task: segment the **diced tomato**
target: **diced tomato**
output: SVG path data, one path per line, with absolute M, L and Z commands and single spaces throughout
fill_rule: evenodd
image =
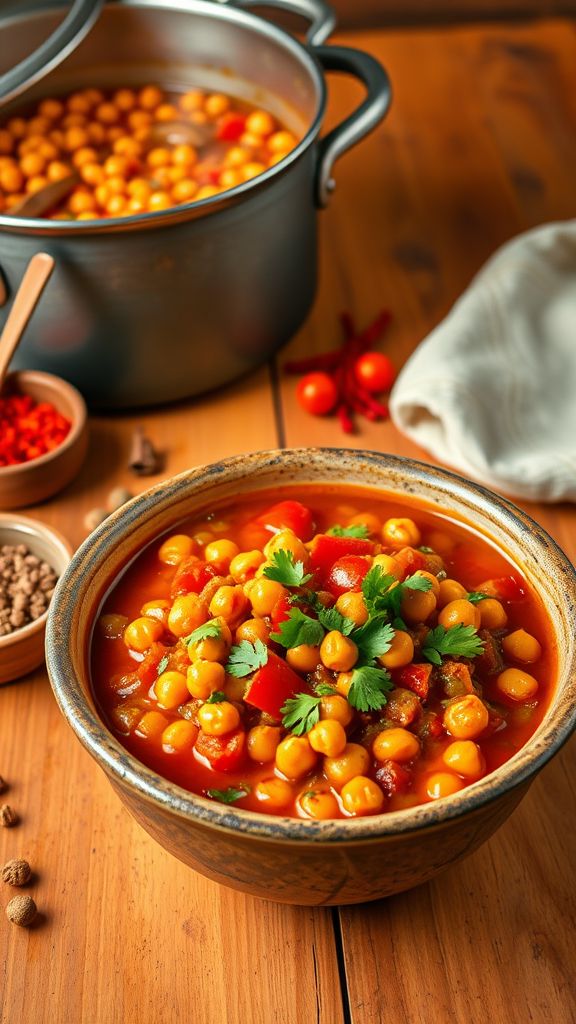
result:
M 423 553 L 411 547 L 405 547 L 393 553 L 393 557 L 403 571 L 402 580 L 424 568 L 426 560 Z
M 413 663 L 402 668 L 399 673 L 398 679 L 402 688 L 407 689 L 416 694 L 420 699 L 425 700 L 428 695 L 430 684 L 430 679 L 432 672 L 432 664 L 421 664 Z
M 361 590 L 362 582 L 370 568 L 370 561 L 366 556 L 356 555 L 346 555 L 336 561 L 324 581 L 324 586 L 337 598 L 348 591 L 357 592 Z
M 516 602 L 524 599 L 526 595 L 525 582 L 518 577 L 511 574 L 510 575 L 488 580 L 479 585 L 476 589 L 480 592 L 492 598 L 496 598 L 502 601 Z
M 376 779 L 383 790 L 386 796 L 390 797 L 397 793 L 405 792 L 407 790 L 411 780 L 411 774 L 409 770 L 400 764 L 389 760 L 382 763 L 375 772 Z
M 230 113 L 224 115 L 219 119 L 216 134 L 218 140 L 231 142 L 238 141 L 245 131 L 246 123 L 246 116 L 241 114 L 234 113 Z
M 153 642 L 150 648 L 147 652 L 143 660 L 139 665 L 136 671 L 138 677 L 143 684 L 150 687 L 157 677 L 158 671 L 158 665 L 164 656 L 168 653 L 170 649 L 160 642 Z
M 241 767 L 245 759 L 246 751 L 246 733 L 241 728 L 222 736 L 210 735 L 200 732 L 196 741 L 195 748 L 198 753 L 207 759 L 214 770 L 225 772 L 229 772 L 237 770 Z
M 334 537 L 324 534 L 317 537 L 312 548 L 310 563 L 311 569 L 317 573 L 322 584 L 335 563 L 346 555 L 373 555 L 374 547 L 373 542 L 366 539 L 350 537 Z
M 283 529 L 289 529 L 304 542 L 310 539 L 314 531 L 314 524 L 312 512 L 300 502 L 292 500 L 288 500 L 276 504 L 257 517 L 256 522 L 270 532 L 276 533 Z
M 414 730 L 421 740 L 430 739 L 437 739 L 444 735 L 445 732 L 441 715 L 434 711 L 426 711 L 416 725 Z
M 250 704 L 269 714 L 279 721 L 282 716 L 281 710 L 287 699 L 292 698 L 299 692 L 312 693 L 311 689 L 302 677 L 292 670 L 290 666 L 281 658 L 269 650 L 267 663 L 261 668 L 257 670 L 247 691 L 244 699 L 246 703 Z
M 272 632 L 277 632 L 278 629 L 281 623 L 288 620 L 292 606 L 288 595 L 281 596 L 272 609 L 270 616 L 272 628 Z
M 189 593 L 200 593 L 208 581 L 217 575 L 216 569 L 211 565 L 199 559 L 195 556 L 190 556 L 181 563 L 176 572 L 171 585 L 170 593 L 172 598 Z

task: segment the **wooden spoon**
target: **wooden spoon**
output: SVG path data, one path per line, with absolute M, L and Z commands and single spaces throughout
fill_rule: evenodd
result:
M 55 264 L 53 258 L 45 253 L 37 253 L 31 259 L 17 292 L 0 337 L 0 393 L 1 393 L 10 362 L 53 270 Z
M 64 199 L 81 180 L 77 171 L 65 177 L 49 184 L 28 196 L 20 202 L 7 211 L 7 215 L 17 217 L 24 217 L 37 218 L 42 217 L 45 213 Z

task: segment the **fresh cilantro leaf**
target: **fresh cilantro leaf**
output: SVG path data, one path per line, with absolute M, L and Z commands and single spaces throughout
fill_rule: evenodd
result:
M 348 701 L 350 705 L 361 711 L 379 710 L 387 703 L 386 692 L 392 689 L 393 684 L 390 675 L 387 670 L 369 666 L 365 666 L 355 669 L 352 673 L 352 680 L 348 695 Z
M 394 636 L 394 628 L 384 620 L 383 615 L 376 615 L 371 618 L 362 626 L 355 629 L 350 637 L 359 649 L 359 666 L 371 664 L 375 659 L 389 650 Z
M 302 586 L 312 578 L 312 574 L 304 574 L 304 566 L 302 561 L 295 562 L 292 552 L 281 549 L 273 553 L 272 564 L 264 568 L 263 575 L 267 578 L 279 582 L 288 587 L 298 587 Z
M 352 620 L 341 615 L 336 608 L 326 608 L 319 604 L 317 610 L 318 618 L 322 625 L 329 631 L 336 630 L 340 632 L 345 636 L 349 636 L 355 628 L 355 624 Z
M 478 603 L 486 599 L 487 599 L 487 595 L 483 593 L 476 591 L 471 591 L 466 596 L 468 601 L 474 604 Z
M 428 592 L 432 588 L 433 584 L 431 580 L 424 576 L 415 574 L 406 578 L 401 585 L 404 588 L 416 591 Z
M 363 581 L 362 588 L 368 610 L 371 615 L 380 612 L 386 612 L 392 621 L 401 617 L 400 612 L 403 594 L 405 590 L 429 591 L 433 582 L 426 577 L 415 574 L 410 576 L 401 583 L 391 574 L 385 574 L 379 565 L 374 565 Z
M 280 624 L 278 632 L 270 634 L 271 639 L 289 649 L 304 644 L 315 646 L 320 644 L 325 634 L 323 627 L 319 621 L 308 616 L 297 607 L 293 607 L 289 613 L 289 617 Z
M 243 783 L 236 787 L 231 786 L 224 790 L 214 789 L 210 789 L 206 790 L 207 796 L 218 801 L 228 804 L 232 803 L 245 797 L 250 793 L 250 787 Z
M 183 638 L 184 644 L 195 644 L 200 642 L 205 639 L 213 638 L 216 639 L 221 637 L 221 625 L 213 619 L 196 628 L 190 635 Z
M 205 703 L 211 704 L 216 703 L 220 703 L 228 701 L 229 699 L 225 693 L 221 691 L 214 691 L 209 696 Z
M 268 659 L 268 650 L 265 644 L 257 638 L 253 644 L 246 640 L 242 640 L 239 644 L 232 647 L 230 653 L 228 661 L 225 667 L 227 673 L 237 678 L 241 678 L 250 674 L 266 664 Z
M 369 530 L 365 524 L 360 523 L 350 525 L 347 527 L 343 527 L 337 524 L 328 529 L 325 533 L 329 536 L 346 537 L 365 539 L 369 536 Z
M 337 692 L 335 688 L 325 683 L 318 683 L 314 688 L 317 695 L 322 696 L 334 696 Z
M 320 697 L 304 693 L 299 693 L 294 697 L 287 700 L 281 709 L 283 715 L 282 724 L 294 734 L 300 736 L 308 732 L 319 720 L 319 713 Z
M 377 603 L 389 590 L 392 586 L 398 582 L 395 576 L 385 573 L 380 565 L 377 564 L 372 566 L 362 582 L 361 588 L 369 613 L 378 610 Z
M 440 625 L 429 631 L 424 641 L 422 653 L 425 658 L 435 665 L 441 665 L 441 655 L 447 655 L 471 658 L 481 655 L 485 646 L 472 625 L 465 626 L 460 624 L 447 629 Z
M 157 666 L 157 677 L 159 677 L 167 668 L 169 664 L 169 657 L 165 654 L 160 660 Z

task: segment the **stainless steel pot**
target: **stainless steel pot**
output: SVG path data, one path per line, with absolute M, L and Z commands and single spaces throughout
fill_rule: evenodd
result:
M 357 50 L 321 45 L 333 27 L 332 11 L 318 0 L 267 0 L 266 5 L 302 14 L 312 23 L 304 46 L 280 28 L 245 10 L 265 0 L 242 0 L 234 5 L 202 0 L 126 0 L 107 5 L 89 35 L 59 67 L 27 92 L 27 102 L 88 85 L 113 86 L 155 81 L 177 90 L 195 85 L 221 90 L 268 107 L 302 138 L 289 157 L 256 179 L 213 198 L 152 214 L 91 222 L 42 221 L 0 216 L 0 270 L 12 295 L 32 254 L 40 248 L 54 255 L 57 267 L 15 360 L 14 368 L 34 367 L 64 376 L 78 387 L 94 407 L 122 407 L 158 403 L 194 395 L 224 384 L 263 362 L 295 333 L 309 311 L 316 288 L 316 207 L 325 206 L 333 186 L 331 173 L 334 160 L 379 123 L 390 104 L 390 86 L 385 72 L 373 58 Z M 24 58 L 55 29 L 63 12 L 46 11 L 3 21 L 0 26 L 3 44 L 0 72 Z M 324 71 L 348 72 L 367 87 L 367 98 L 352 115 L 320 140 L 326 97 Z M 10 104 L 1 111 L 4 119 L 19 105 Z M 0 327 L 6 315 L 7 307 L 0 311 Z

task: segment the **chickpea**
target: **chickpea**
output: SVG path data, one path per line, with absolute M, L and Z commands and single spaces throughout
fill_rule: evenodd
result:
M 231 146 L 224 155 L 223 163 L 226 168 L 237 168 L 243 166 L 246 162 L 249 155 L 246 149 L 242 146 Z
M 148 110 L 136 109 L 128 114 L 126 119 L 128 125 L 132 132 L 138 132 L 149 128 L 152 122 L 152 116 Z
M 224 666 L 217 661 L 199 659 L 191 664 L 187 670 L 186 677 L 186 683 L 189 693 L 195 698 L 206 701 L 212 693 L 223 690 L 226 677 Z
M 347 742 L 347 738 L 346 733 L 341 723 L 336 720 L 324 719 L 315 724 L 308 734 L 308 740 L 312 749 L 321 754 L 330 757 L 337 757 L 344 752 Z
M 189 168 L 196 163 L 198 156 L 197 151 L 192 145 L 186 144 L 175 145 L 172 151 L 172 162 L 176 165 L 182 165 L 186 168 Z
M 130 158 L 136 160 L 142 156 L 143 148 L 142 144 L 132 136 L 124 135 L 114 141 L 113 146 L 113 150 L 114 154 Z
M 123 639 L 126 646 L 130 649 L 142 654 L 150 647 L 153 642 L 158 641 L 164 632 L 164 628 L 161 623 L 148 617 L 140 617 L 130 622 L 126 628 Z
M 370 536 L 379 536 L 382 528 L 382 524 L 380 518 L 375 514 L 368 512 L 362 512 L 352 516 L 348 521 L 348 525 L 365 525 Z
M 268 810 L 272 812 L 278 811 L 286 807 L 292 802 L 294 794 L 293 789 L 288 781 L 277 778 L 272 778 L 259 781 L 254 789 L 254 794 L 261 805 L 263 810 Z
M 399 763 L 405 763 L 414 759 L 420 752 L 420 742 L 414 734 L 403 728 L 386 728 L 376 736 L 372 746 L 373 755 L 379 761 L 393 760 Z
M 187 685 L 186 676 L 182 673 L 175 671 L 165 671 L 159 675 L 153 687 L 159 706 L 169 710 L 176 708 L 187 700 L 189 695 Z
M 330 791 L 311 789 L 303 792 L 299 798 L 299 805 L 305 815 L 311 818 L 319 820 L 326 820 L 339 817 L 339 808 L 337 799 Z
M 56 99 L 50 98 L 46 98 L 39 103 L 38 107 L 38 111 L 41 116 L 50 120 L 58 121 L 64 114 L 65 107 L 63 103 Z
M 244 180 L 240 172 L 240 169 L 230 168 L 226 168 L 221 171 L 219 178 L 219 184 L 224 189 L 234 188 Z
M 223 618 L 217 617 L 214 621 L 218 624 L 220 632 L 219 637 L 213 637 L 207 638 L 197 643 L 188 645 L 188 653 L 191 661 L 194 662 L 200 659 L 211 661 L 222 661 L 227 658 L 232 641 L 232 636 L 230 628 Z
M 180 753 L 186 751 L 192 750 L 197 738 L 198 732 L 198 728 L 190 721 L 183 720 L 174 722 L 162 731 L 162 744 L 165 750 L 170 753 Z
M 231 629 L 235 628 L 243 618 L 249 607 L 249 601 L 240 585 L 229 586 L 225 585 L 220 587 L 213 596 L 210 602 L 209 608 L 212 615 L 221 617 L 225 619 Z
M 168 122 L 176 120 L 178 117 L 178 110 L 172 103 L 161 103 L 156 109 L 154 115 L 157 122 Z
M 200 187 L 195 197 L 197 201 L 212 197 L 219 194 L 220 190 L 217 186 L 213 185 L 205 185 Z
M 437 602 L 440 592 L 440 582 L 435 574 L 426 570 L 417 570 L 414 575 L 428 580 L 431 584 L 431 590 Z
M 356 663 L 358 659 L 358 648 L 352 640 L 336 630 L 332 630 L 325 635 L 320 647 L 321 660 L 325 667 L 337 672 L 348 672 Z
M 353 715 L 353 711 L 347 700 L 338 694 L 322 696 L 319 707 L 321 721 L 330 720 L 334 720 L 340 723 L 344 727 L 348 725 L 352 721 Z
M 393 548 L 401 548 L 406 546 L 417 547 L 421 544 L 421 536 L 420 531 L 412 519 L 406 518 L 390 518 L 384 524 L 382 528 L 382 538 L 385 544 Z
M 249 582 L 244 585 L 244 591 L 250 602 L 254 613 L 260 616 L 270 615 L 274 607 L 279 600 L 287 595 L 288 592 L 284 586 L 279 582 L 262 577 Z
M 22 138 L 26 135 L 27 127 L 27 121 L 21 117 L 16 117 L 10 119 L 7 123 L 6 128 L 15 139 Z
M 385 575 L 391 575 L 400 580 L 404 574 L 402 569 L 397 560 L 392 556 L 385 554 L 379 554 L 374 557 L 372 563 L 373 566 L 379 566 L 384 574 Z
M 447 629 L 451 628 L 457 625 L 472 626 L 477 629 L 480 627 L 481 618 L 478 606 L 465 599 L 458 599 L 450 602 L 442 608 L 438 616 L 438 623 Z
M 268 139 L 267 142 L 269 149 L 273 152 L 287 151 L 293 149 L 297 143 L 297 139 L 291 132 L 284 130 L 273 133 Z
M 26 192 L 29 194 L 34 194 L 47 186 L 48 180 L 44 175 L 37 175 L 28 179 L 26 186 Z
M 335 757 L 325 757 L 323 764 L 324 771 L 328 779 L 336 788 L 340 788 L 356 776 L 365 774 L 369 767 L 370 759 L 368 751 L 361 745 L 354 743 L 347 743 L 342 753 Z
M 13 165 L 0 168 L 0 187 L 4 192 L 11 193 L 20 193 L 24 185 L 24 176 L 18 165 Z
M 143 715 L 138 724 L 135 734 L 149 740 L 159 739 L 169 723 L 167 717 L 156 711 L 148 711 Z
M 172 157 L 171 150 L 167 147 L 157 147 L 150 150 L 147 155 L 146 160 L 149 167 L 155 169 L 167 167 L 171 164 Z
M 542 653 L 542 647 L 537 639 L 522 629 L 518 629 L 504 637 L 502 641 L 502 647 L 506 657 L 528 664 L 538 661 Z
M 81 189 L 76 189 L 70 197 L 67 204 L 70 212 L 77 214 L 83 213 L 88 211 L 93 212 L 96 207 L 96 200 L 94 195 L 87 190 Z
M 340 672 L 337 677 L 335 687 L 339 694 L 346 698 L 348 697 L 349 692 L 352 682 L 352 672 Z
M 454 794 L 463 788 L 464 783 L 458 776 L 445 772 L 438 771 L 429 775 L 426 781 L 426 790 L 428 797 L 432 800 L 439 799 Z
M 469 779 L 477 779 L 484 773 L 484 761 L 479 747 L 472 740 L 460 740 L 450 744 L 443 753 L 443 760 L 445 765 L 454 772 Z
M 221 539 L 208 543 L 204 550 L 204 556 L 205 560 L 215 567 L 220 573 L 224 573 L 228 571 L 230 563 L 234 557 L 239 551 L 238 545 L 232 541 L 227 539 Z
M 102 124 L 107 125 L 116 125 L 120 119 L 121 113 L 115 104 L 108 101 L 104 101 L 95 108 L 94 115 L 95 119 Z
M 149 617 L 161 623 L 165 629 L 168 625 L 168 616 L 171 605 L 169 601 L 164 599 L 155 599 L 144 604 L 140 611 L 141 616 Z
M 539 684 L 535 677 L 528 673 L 518 668 L 508 668 L 499 674 L 496 681 L 498 690 L 510 699 L 519 701 L 528 700 L 536 694 Z
M 159 190 L 152 193 L 149 199 L 149 207 L 150 211 L 157 211 L 170 208 L 172 205 L 171 195 L 166 191 Z
M 242 180 L 246 181 L 256 177 L 264 172 L 267 169 L 263 163 L 254 161 L 245 164 L 240 168 L 240 172 Z
M 503 629 L 507 624 L 508 618 L 505 610 L 502 604 L 499 600 L 491 598 L 487 598 L 477 603 L 477 606 L 480 614 L 481 628 L 492 630 Z
M 402 630 L 396 630 L 393 637 L 389 650 L 378 658 L 379 663 L 388 669 L 404 667 L 412 662 L 414 655 L 414 644 L 410 634 Z
M 105 175 L 104 171 L 100 165 L 96 163 L 85 163 L 80 169 L 80 176 L 83 182 L 93 187 L 100 185 L 105 181 Z
M 51 182 L 61 180 L 69 176 L 72 172 L 70 165 L 64 162 L 56 160 L 49 163 L 46 170 L 46 174 L 49 181 Z
M 458 581 L 448 578 L 441 581 L 439 585 L 438 603 L 438 607 L 442 609 L 449 604 L 455 601 L 466 599 L 467 595 L 466 589 Z
M 14 140 L 10 132 L 4 129 L 0 130 L 0 154 L 12 154 L 14 147 Z
M 269 642 L 270 628 L 262 618 L 253 618 L 246 620 L 237 627 L 235 635 L 235 639 L 237 643 L 244 640 L 254 643 L 259 640 L 267 646 Z
M 265 562 L 265 557 L 261 551 L 256 549 L 248 552 L 241 552 L 232 558 L 229 567 L 229 571 L 237 583 L 244 583 L 253 578 L 257 568 Z
M 230 106 L 230 99 L 224 94 L 217 93 L 207 96 L 204 102 L 204 109 L 209 118 L 215 119 L 227 111 Z
M 30 119 L 28 123 L 28 136 L 45 136 L 52 126 L 50 120 L 47 118 L 42 116 L 38 116 Z
M 352 779 L 343 786 L 341 792 L 342 803 L 348 813 L 355 816 L 361 816 L 378 813 L 383 809 L 385 799 L 383 791 L 371 778 L 360 775 Z
M 38 151 L 31 152 L 23 156 L 20 161 L 20 170 L 28 177 L 42 174 L 46 166 L 46 161 Z
M 267 559 L 271 562 L 274 553 L 281 550 L 290 552 L 295 562 L 300 561 L 306 566 L 309 559 L 309 555 L 308 551 L 300 539 L 290 529 L 285 529 L 278 531 L 274 536 L 266 545 L 264 549 L 264 553 Z
M 307 774 L 316 764 L 316 754 L 312 749 L 306 737 L 299 737 L 291 734 L 284 738 L 277 747 L 275 758 L 276 768 L 288 779 L 295 780 Z
M 70 152 L 80 149 L 87 146 L 90 140 L 88 135 L 85 129 L 79 126 L 68 127 L 65 133 L 64 142 L 64 148 Z
M 237 729 L 240 724 L 240 714 L 236 706 L 228 701 L 224 701 L 216 703 L 206 703 L 201 706 L 198 712 L 198 719 L 201 729 L 208 735 L 218 736 L 224 735 Z
M 99 146 L 103 145 L 106 141 L 106 131 L 103 125 L 96 121 L 91 121 L 86 125 L 86 130 L 90 143 Z M 52 132 L 51 136 L 56 144 L 59 144 L 56 138 L 54 138 L 56 133 Z
M 182 110 L 189 112 L 201 110 L 204 104 L 204 94 L 199 90 L 190 90 L 179 98 L 179 104 Z
M 356 626 L 362 626 L 368 619 L 368 613 L 365 602 L 364 595 L 360 591 L 345 593 L 339 596 L 336 602 L 336 609 L 344 616 L 354 622 Z
M 405 589 L 402 595 L 401 604 L 401 616 L 410 624 L 425 622 L 436 609 L 436 598 L 432 589 L 425 591 L 421 591 L 409 589 Z
M 489 723 L 489 715 L 488 710 L 480 698 L 473 694 L 467 695 L 448 705 L 444 712 L 443 720 L 446 730 L 456 739 L 475 739 L 482 733 Z
M 183 203 L 194 199 L 198 191 L 198 184 L 192 178 L 183 178 L 182 180 L 176 183 L 172 189 L 172 198 L 175 203 Z
M 84 114 L 89 112 L 91 104 L 88 98 L 81 92 L 76 92 L 69 96 L 66 101 L 66 108 L 70 111 Z
M 304 673 L 313 672 L 320 663 L 321 659 L 320 651 L 320 647 L 317 645 L 302 644 L 287 650 L 286 655 L 286 660 L 290 667 L 299 672 Z
M 168 627 L 175 637 L 184 637 L 190 634 L 197 628 L 207 622 L 209 618 L 209 613 L 207 607 L 198 594 L 193 593 L 176 597 L 173 603 L 168 616 Z
M 141 177 L 134 177 L 127 184 L 126 190 L 128 194 L 143 201 L 147 201 L 152 191 L 152 187 L 146 179 Z M 195 551 L 196 549 L 196 544 L 193 540 Z M 192 537 L 187 539 L 192 541 Z M 184 535 L 175 535 L 179 537 Z
M 246 121 L 246 128 L 247 132 L 259 137 L 264 137 L 269 135 L 274 131 L 275 125 L 274 119 L 267 111 L 258 109 L 251 112 Z
M 267 763 L 275 758 L 277 748 L 280 741 L 280 730 L 278 727 L 263 725 L 258 725 L 249 730 L 247 738 L 247 748 L 249 757 L 253 760 L 260 763 Z

